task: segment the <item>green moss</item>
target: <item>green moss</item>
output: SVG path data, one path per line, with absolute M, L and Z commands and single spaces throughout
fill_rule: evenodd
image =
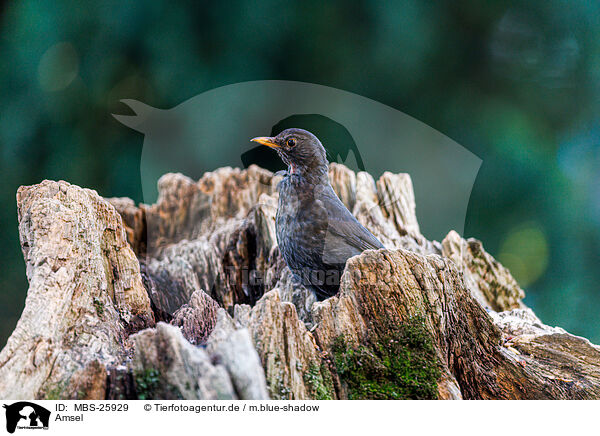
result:
M 61 382 L 59 383 L 58 383 L 44 394 L 42 399 L 49 400 L 57 400 L 64 399 L 63 396 L 64 391 L 66 386 L 66 382 Z
M 159 385 L 160 377 L 159 373 L 156 369 L 151 368 L 141 371 L 137 371 L 134 375 L 137 398 L 143 400 L 149 399 L 153 398 L 156 391 Z
M 291 399 L 291 389 L 287 386 L 282 377 L 281 372 L 276 376 L 272 377 L 267 381 L 269 388 L 269 392 L 270 398 L 278 400 L 284 400 Z
M 319 400 L 329 400 L 333 399 L 333 385 L 330 374 L 326 367 L 322 364 L 321 366 L 314 364 L 309 366 L 309 368 L 303 375 L 304 382 L 309 389 L 310 390 L 311 398 Z
M 102 316 L 104 312 L 104 305 L 99 299 L 95 298 L 93 300 L 93 304 L 95 308 L 96 312 L 98 316 Z
M 334 361 L 340 378 L 348 387 L 349 399 L 437 399 L 437 381 L 441 374 L 431 337 L 424 326 L 422 318 L 412 318 L 409 322 L 399 327 L 384 338 L 378 338 L 377 342 L 373 342 L 354 348 L 348 347 L 342 336 L 337 338 L 333 346 Z
M 283 375 L 284 372 L 283 367 L 284 364 L 278 351 L 273 354 L 272 361 L 269 365 L 270 369 L 268 372 L 267 385 L 268 385 L 269 395 L 271 399 L 280 400 L 286 400 L 291 399 L 291 395 L 292 391 L 288 385 L 284 380 Z

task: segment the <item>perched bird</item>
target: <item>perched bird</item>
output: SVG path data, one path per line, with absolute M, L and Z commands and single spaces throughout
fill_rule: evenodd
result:
M 384 248 L 381 242 L 359 223 L 337 196 L 330 184 L 328 176 L 328 163 L 324 147 L 316 136 L 304 129 L 292 128 L 283 131 L 274 137 L 258 137 L 251 140 L 275 149 L 288 168 L 287 172 L 278 186 L 279 198 L 276 220 L 276 231 L 279 248 L 286 263 L 295 276 L 308 288 L 313 290 L 319 300 L 327 298 L 338 292 L 340 280 L 347 259 L 367 249 L 375 249 Z

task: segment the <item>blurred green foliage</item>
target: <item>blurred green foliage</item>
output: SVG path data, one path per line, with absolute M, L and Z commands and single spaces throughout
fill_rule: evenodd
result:
M 486 248 L 507 265 L 526 288 L 526 301 L 544 321 L 600 342 L 600 269 L 598 265 L 600 238 L 600 130 L 598 111 L 600 75 L 600 3 L 583 0 L 393 2 L 241 1 L 227 2 L 165 1 L 49 1 L 19 0 L 2 5 L 0 92 L 2 102 L 0 120 L 0 247 L 0 346 L 12 331 L 23 307 L 27 284 L 18 238 L 15 199 L 17 186 L 60 178 L 82 186 L 95 188 L 103 196 L 126 196 L 142 201 L 138 169 L 143 137 L 119 124 L 109 114 L 125 112 L 118 99 L 135 98 L 156 107 L 171 107 L 206 90 L 239 81 L 270 79 L 298 80 L 331 86 L 372 98 L 404 112 L 442 132 L 484 159 L 469 205 L 465 234 L 483 239 Z

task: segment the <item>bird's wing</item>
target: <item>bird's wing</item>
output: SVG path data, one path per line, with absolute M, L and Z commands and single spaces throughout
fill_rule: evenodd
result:
M 375 249 L 384 248 L 383 244 L 370 232 L 361 224 L 356 219 L 336 196 L 337 201 L 329 202 L 328 213 L 328 225 L 324 248 L 323 261 L 330 264 L 343 263 L 350 257 L 358 254 L 367 249 Z

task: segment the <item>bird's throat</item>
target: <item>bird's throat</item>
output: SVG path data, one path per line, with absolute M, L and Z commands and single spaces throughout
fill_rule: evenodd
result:
M 320 185 L 329 183 L 328 175 L 327 166 L 320 166 L 316 168 L 310 168 L 292 163 L 288 163 L 288 167 L 287 172 L 288 176 L 293 176 L 313 185 Z

